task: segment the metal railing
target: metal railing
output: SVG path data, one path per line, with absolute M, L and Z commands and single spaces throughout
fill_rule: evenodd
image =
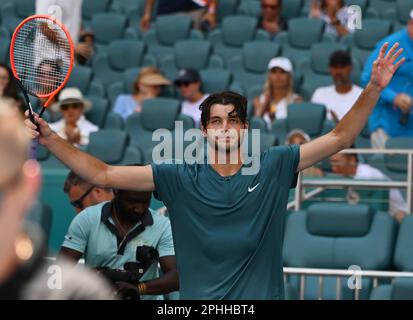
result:
M 413 272 L 402 272 L 380 271 L 371 271 L 355 270 L 325 269 L 303 268 L 298 268 L 284 267 L 284 279 L 286 282 L 288 275 L 296 275 L 300 277 L 299 299 L 304 300 L 305 296 L 306 280 L 306 276 L 318 276 L 318 300 L 323 300 L 324 296 L 324 277 L 336 277 L 336 300 L 341 300 L 342 286 L 342 281 L 345 280 L 347 281 L 350 276 L 357 280 L 355 281 L 360 283 L 363 278 L 373 278 L 373 288 L 377 287 L 379 283 L 379 279 L 390 279 L 402 277 L 405 278 L 413 278 Z M 350 290 L 354 290 L 354 300 L 360 300 L 360 288 L 356 286 Z
M 407 171 L 406 175 L 407 179 L 404 181 L 369 180 L 343 179 L 319 178 L 304 179 L 301 173 L 299 174 L 296 187 L 294 200 L 288 203 L 287 208 L 289 210 L 294 209 L 295 211 L 300 210 L 302 202 L 311 198 L 319 194 L 328 188 L 337 187 L 360 187 L 380 189 L 401 188 L 406 189 L 408 214 L 411 214 L 413 210 L 413 150 L 405 149 L 348 149 L 341 151 L 341 153 L 360 154 L 377 154 L 400 155 L 407 155 Z M 305 193 L 305 188 L 317 188 L 307 193 Z

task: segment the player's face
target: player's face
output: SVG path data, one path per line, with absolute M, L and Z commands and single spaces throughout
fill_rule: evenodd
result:
M 216 104 L 211 107 L 209 120 L 206 127 L 207 131 L 206 133 L 209 145 L 214 147 L 218 151 L 229 152 L 239 149 L 243 136 L 242 129 L 247 129 L 247 124 L 243 123 L 239 117 L 234 111 L 234 106 L 230 104 L 228 105 Z

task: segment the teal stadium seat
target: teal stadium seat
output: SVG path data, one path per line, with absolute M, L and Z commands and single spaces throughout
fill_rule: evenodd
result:
M 395 8 L 396 1 L 394 0 L 369 0 L 369 8 L 377 12 L 378 16 L 378 17 L 382 17 L 384 18 L 389 11 L 390 10 L 394 10 Z
M 202 81 L 202 91 L 208 93 L 212 93 L 217 92 L 224 91 L 229 89 L 232 78 L 232 74 L 228 70 L 210 69 L 202 70 L 201 69 L 200 73 Z
M 115 101 L 119 94 L 132 94 L 133 90 L 133 85 L 141 69 L 140 67 L 132 67 L 124 71 L 120 80 L 108 85 L 107 88 L 107 94 L 112 107 Z
M 209 41 L 201 40 L 182 40 L 175 43 L 172 54 L 165 57 L 160 61 L 160 67 L 168 79 L 172 79 L 176 78 L 179 70 L 185 68 L 193 68 L 198 70 L 209 69 L 221 69 L 225 66 L 222 58 L 212 53 L 212 46 Z
M 226 0 L 224 1 L 218 1 L 217 12 L 216 11 L 218 23 L 219 22 L 221 22 L 224 18 L 228 16 L 235 15 L 237 11 L 239 3 L 239 0 Z
M 121 39 L 125 38 L 126 34 L 127 24 L 127 20 L 125 15 L 113 13 L 97 13 L 92 16 L 91 24 L 90 26 L 94 33 L 95 37 L 95 41 L 96 53 L 104 52 L 108 49 L 107 47 L 112 41 Z
M 411 253 L 411 246 L 413 239 L 413 216 L 407 216 L 400 225 L 395 248 L 394 259 L 394 265 L 396 270 L 404 272 L 413 272 L 413 256 Z M 374 289 L 371 295 L 370 300 L 413 300 L 413 278 L 397 278 L 390 284 L 383 284 Z
M 395 221 L 385 212 L 378 212 L 365 205 L 358 205 L 319 203 L 311 206 L 305 211 L 291 213 L 288 217 L 286 223 L 284 243 L 284 265 L 288 267 L 334 269 L 347 269 L 353 265 L 360 266 L 362 270 L 388 270 L 392 263 L 392 252 L 397 229 Z M 308 276 L 306 280 L 306 287 L 304 293 L 305 299 L 318 299 L 318 277 Z M 325 277 L 323 285 L 323 299 L 336 299 L 336 277 Z M 360 299 L 369 299 L 372 283 L 371 279 L 363 278 L 360 293 Z M 342 278 L 341 298 L 346 299 L 353 299 L 354 292 L 349 290 L 347 284 L 347 278 Z M 290 276 L 289 282 L 299 289 L 299 278 L 295 276 Z
M 105 123 L 103 127 L 103 129 L 108 129 L 123 130 L 124 128 L 124 121 L 122 117 L 117 113 L 113 112 L 109 112 L 107 115 Z
M 165 129 L 170 131 L 173 135 L 172 139 L 174 139 L 175 125 L 175 121 L 179 120 L 183 120 L 183 130 L 194 128 L 194 123 L 191 117 L 180 114 L 181 106 L 179 100 L 168 98 L 155 98 L 146 100 L 143 103 L 141 112 L 133 114 L 127 118 L 125 128 L 131 139 L 130 144 L 142 150 L 144 155 L 144 162 L 148 163 L 152 162 L 152 149 L 163 141 L 154 141 L 152 133 L 158 129 Z M 174 155 L 165 155 L 170 160 Z
M 275 39 L 281 44 L 282 50 L 282 55 L 288 57 L 296 68 L 300 65 L 301 61 L 305 60 L 308 55 L 309 55 L 311 47 L 314 43 L 323 42 L 327 42 L 331 43 L 335 40 L 333 36 L 324 33 L 324 23 L 322 20 L 304 17 L 290 19 L 288 22 L 288 31 L 280 32 Z
M 86 0 L 82 1 L 82 23 L 84 28 L 88 29 L 91 25 L 92 18 L 94 14 L 102 13 L 106 13 L 109 12 L 110 7 L 111 3 L 112 0 Z
M 362 30 L 357 30 L 352 34 L 343 37 L 341 41 L 346 44 L 350 46 L 353 59 L 357 59 L 362 66 L 375 47 L 377 43 L 383 39 L 390 34 L 391 30 L 391 22 L 381 19 L 377 19 L 369 18 L 369 19 L 363 19 Z
M 155 57 L 147 53 L 147 48 L 144 42 L 135 40 L 116 40 L 111 42 L 108 47 L 107 52 L 99 54 L 93 59 L 93 72 L 95 81 L 101 83 L 106 87 L 115 82 L 122 80 L 124 71 L 131 68 L 149 65 L 156 65 L 156 61 Z
M 66 85 L 68 87 L 75 87 L 81 90 L 82 94 L 86 96 L 91 95 L 101 97 L 105 97 L 105 88 L 102 83 L 97 82 L 93 80 L 93 71 L 90 67 L 81 65 L 74 65 L 70 76 Z
M 234 77 L 234 82 L 238 83 L 249 99 L 255 96 L 252 92 L 255 92 L 258 86 L 259 91 L 262 91 L 267 77 L 267 69 L 269 61 L 280 54 L 280 47 L 276 42 L 260 41 L 251 41 L 244 44 L 239 55 L 235 56 L 228 61 L 228 68 L 232 73 Z
M 173 54 L 175 43 L 182 40 L 193 39 L 203 40 L 203 34 L 198 30 L 192 29 L 192 21 L 190 17 L 182 15 L 161 15 L 155 20 L 153 27 L 142 35 L 143 41 L 148 45 L 149 53 L 153 54 L 159 61 L 166 56 Z
M 284 119 L 275 120 L 270 131 L 272 133 L 277 137 L 280 143 L 284 143 L 289 132 L 294 129 L 301 129 L 313 138 L 317 137 L 323 133 L 324 124 L 325 124 L 326 109 L 324 105 L 305 102 L 301 103 L 289 104 L 287 110 L 288 117 Z
M 42 229 L 46 242 L 50 241 L 49 240 L 51 231 L 53 215 L 51 208 L 45 203 L 40 202 L 36 202 L 28 214 L 27 219 L 28 222 L 35 223 Z
M 409 16 L 410 12 L 413 8 L 413 0 L 397 0 L 395 4 L 395 8 L 389 9 L 385 14 L 385 18 L 393 23 L 393 31 L 395 32 L 400 30 L 403 28 L 405 28 L 410 18 Z
M 15 0 L 9 2 L 5 4 L 1 7 L 1 16 L 2 24 L 11 34 L 19 23 L 29 16 L 33 15 L 35 12 L 35 0 Z
M 261 13 L 261 6 L 260 1 L 252 0 L 241 0 L 238 6 L 237 10 L 237 14 L 242 15 L 247 15 L 259 18 L 259 17 Z
M 86 149 L 87 152 L 92 155 L 109 164 L 122 164 L 126 154 L 129 139 L 128 135 L 125 131 L 105 129 L 106 130 L 100 130 L 96 132 L 91 133 L 90 137 L 90 141 Z M 142 163 L 142 157 L 135 147 L 136 159 L 133 159 L 129 156 L 128 162 L 132 160 L 134 164 L 135 163 Z
M 223 19 L 220 27 L 209 33 L 208 38 L 214 46 L 214 53 L 222 57 L 226 65 L 232 57 L 240 54 L 244 43 L 248 41 L 257 40 L 269 40 L 269 36 L 267 32 L 259 29 L 257 29 L 258 22 L 257 18 L 249 16 L 228 16 Z
M 106 117 L 109 111 L 109 104 L 107 99 L 93 96 L 88 96 L 87 99 L 91 101 L 92 105 L 92 107 L 85 115 L 87 119 L 100 128 L 104 126 L 106 119 Z

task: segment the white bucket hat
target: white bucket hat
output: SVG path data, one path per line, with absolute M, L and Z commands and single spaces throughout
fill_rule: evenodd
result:
M 92 102 L 86 99 L 85 100 L 81 92 L 78 88 L 73 87 L 69 87 L 62 90 L 60 94 L 57 102 L 51 105 L 51 110 L 56 112 L 59 111 L 61 106 L 66 104 L 77 103 L 83 103 L 84 107 L 84 112 L 85 112 L 89 111 L 92 107 Z

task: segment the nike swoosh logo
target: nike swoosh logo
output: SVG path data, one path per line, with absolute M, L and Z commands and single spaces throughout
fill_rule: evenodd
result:
M 252 188 L 248 187 L 248 192 L 251 192 L 255 190 L 260 184 L 259 182 L 258 184 L 253 187 Z

